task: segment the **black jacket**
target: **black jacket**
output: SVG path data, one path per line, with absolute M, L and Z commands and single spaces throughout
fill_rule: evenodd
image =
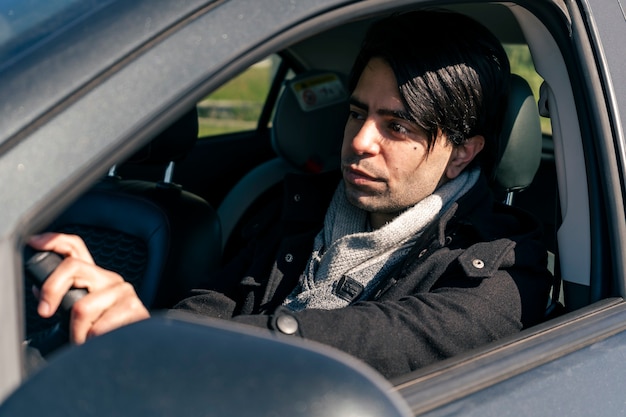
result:
M 483 177 L 474 187 L 428 228 L 401 265 L 381 284 L 373 298 L 365 300 L 355 299 L 348 307 L 335 310 L 309 310 L 293 313 L 279 305 L 295 286 L 311 253 L 313 238 L 321 230 L 325 213 L 338 181 L 336 174 L 316 176 L 290 176 L 286 179 L 284 197 L 267 206 L 245 230 L 250 243 L 237 257 L 207 283 L 208 290 L 199 290 L 176 306 L 195 313 L 224 318 L 310 339 L 338 348 L 363 360 L 387 377 L 396 376 L 514 333 L 541 320 L 547 304 L 552 277 L 546 268 L 547 253 L 540 241 L 540 227 L 531 215 L 494 201 Z M 335 289 L 354 295 L 352 288 L 348 287 Z

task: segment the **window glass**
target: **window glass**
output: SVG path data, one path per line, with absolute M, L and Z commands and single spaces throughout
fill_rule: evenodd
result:
M 204 138 L 221 134 L 252 130 L 257 128 L 258 121 L 268 94 L 277 68 L 280 62 L 280 58 L 274 55 L 253 65 L 202 100 L 197 104 L 199 119 L 199 137 Z
M 512 73 L 519 75 L 525 79 L 529 84 L 537 102 L 539 99 L 539 90 L 543 80 L 542 78 L 535 70 L 531 55 L 527 45 L 517 44 L 505 44 L 504 47 L 510 61 Z M 541 120 L 542 133 L 550 135 L 551 131 L 550 119 L 541 116 Z

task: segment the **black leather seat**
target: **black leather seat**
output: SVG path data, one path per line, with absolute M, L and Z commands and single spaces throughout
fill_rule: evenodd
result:
M 157 206 L 167 219 L 170 237 L 167 258 L 162 270 L 162 275 L 154 300 L 148 304 L 154 308 L 169 308 L 182 298 L 192 289 L 200 287 L 211 271 L 220 266 L 221 258 L 221 225 L 215 210 L 202 198 L 185 190 L 183 186 L 173 182 L 175 164 L 183 161 L 185 157 L 192 149 L 197 139 L 198 131 L 197 110 L 193 108 L 127 161 L 125 165 L 160 167 L 164 173 L 162 181 L 145 181 L 111 176 L 96 187 L 98 190 L 119 192 L 143 199 Z
M 116 176 L 110 176 L 94 186 L 60 215 L 48 229 L 55 231 L 76 234 L 82 237 L 98 265 L 117 272 L 133 285 L 143 303 L 151 309 L 169 307 L 182 298 L 190 290 L 199 286 L 212 269 L 219 267 L 221 255 L 221 232 L 219 220 L 213 208 L 204 200 L 170 181 L 153 182 L 120 178 Z M 148 145 L 127 161 L 132 164 L 163 164 L 171 175 L 173 161 L 180 161 L 192 148 L 197 138 L 198 123 L 195 108 L 165 130 Z M 36 312 L 36 303 L 28 284 L 26 291 L 27 337 L 52 326 L 58 321 L 58 317 L 46 320 L 41 319 Z
M 161 182 L 153 183 L 139 180 L 109 179 L 98 186 L 100 189 L 93 192 L 106 193 L 127 194 L 129 199 L 136 198 L 156 207 L 165 219 L 168 238 L 163 263 L 158 274 L 152 274 L 146 269 L 146 277 L 151 277 L 137 290 L 144 303 L 154 309 L 171 307 L 192 289 L 200 287 L 211 271 L 219 267 L 221 259 L 221 234 L 220 223 L 215 211 L 204 199 L 181 188 L 177 184 Z M 158 281 L 151 299 L 142 297 L 143 292 L 154 281 Z M 159 263 L 158 259 L 146 261 L 146 268 L 150 268 L 155 263 Z M 99 265 L 107 267 L 107 260 L 101 258 Z M 154 251 L 154 258 L 162 256 Z M 110 269 L 117 270 L 117 266 L 110 265 Z M 117 271 L 125 277 L 127 272 Z M 141 222 L 152 222 L 142 218 Z M 148 241 L 156 239 L 151 236 Z M 141 240 L 149 237 L 145 236 Z

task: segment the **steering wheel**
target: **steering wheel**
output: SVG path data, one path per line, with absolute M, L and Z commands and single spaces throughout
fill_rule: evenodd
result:
M 34 354 L 44 358 L 51 352 L 68 343 L 69 339 L 69 323 L 71 310 L 74 303 L 87 294 L 87 289 L 73 288 L 67 292 L 63 298 L 59 309 L 61 320 L 52 327 L 39 332 L 33 335 L 24 343 L 28 354 L 32 356 Z M 24 253 L 24 269 L 25 275 L 31 283 L 40 289 L 43 284 L 60 263 L 64 260 L 59 254 L 47 251 L 36 251 L 30 247 L 26 247 Z

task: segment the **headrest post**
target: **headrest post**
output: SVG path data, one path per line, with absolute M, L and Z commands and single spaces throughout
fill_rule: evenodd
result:
M 512 206 L 513 204 L 514 196 L 514 192 L 512 191 L 508 191 L 510 192 L 507 192 L 504 202 L 505 205 Z
M 165 175 L 163 181 L 165 183 L 172 183 L 175 164 L 175 162 L 174 161 L 170 161 L 165 171 Z

